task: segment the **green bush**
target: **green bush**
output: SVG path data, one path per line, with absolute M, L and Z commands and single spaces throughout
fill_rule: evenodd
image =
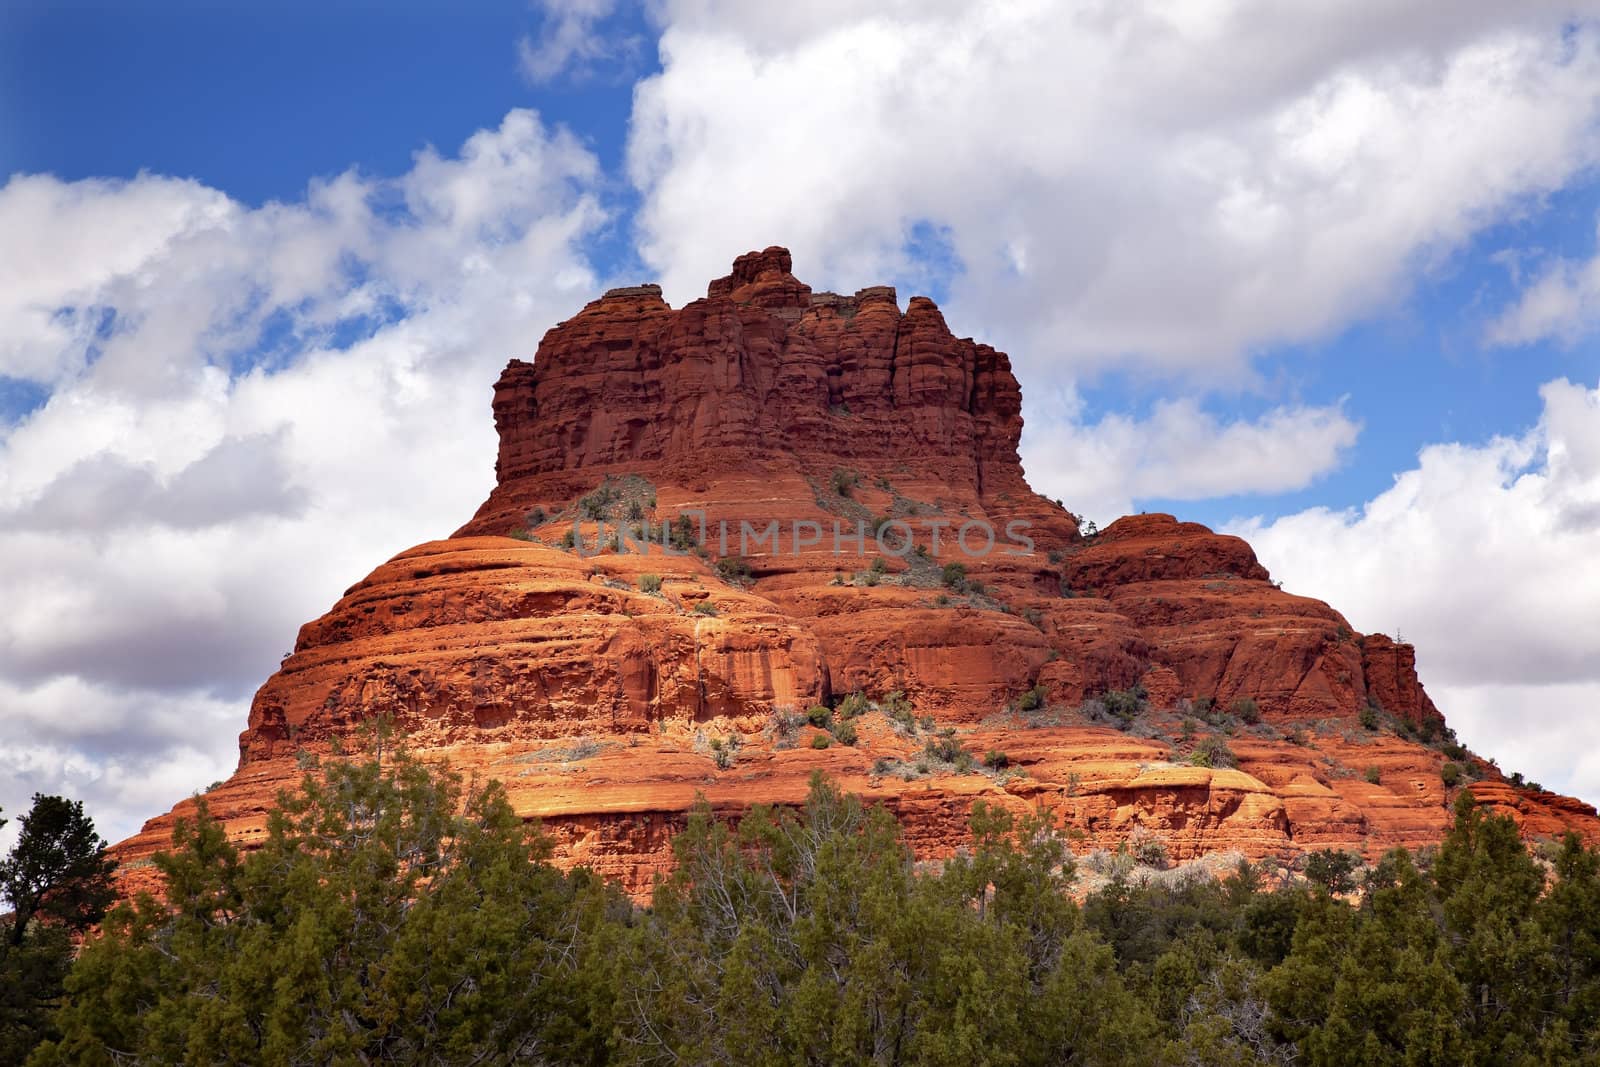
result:
M 1111 716 L 1123 723 L 1129 722 L 1146 708 L 1147 700 L 1146 691 L 1142 684 L 1123 690 L 1110 690 L 1101 695 L 1099 699 Z
M 879 703 L 882 710 L 889 718 L 903 726 L 914 729 L 916 725 L 914 710 L 911 703 L 901 690 L 893 690 L 884 696 Z
M 858 690 L 846 696 L 837 706 L 837 712 L 840 717 L 847 719 L 853 719 L 867 712 L 870 708 L 870 702 L 862 692 Z
M 1366 768 L 1365 773 L 1365 780 L 1372 784 L 1381 784 L 1381 768 L 1375 765 L 1371 765 Z
M 638 584 L 641 591 L 651 594 L 659 593 L 662 586 L 662 580 L 659 575 L 652 573 L 644 573 L 639 576 Z
M 1036 685 L 1021 695 L 1017 701 L 1017 710 L 1024 712 L 1034 711 L 1046 705 L 1048 695 L 1048 688 L 1043 685 Z
M 1361 726 L 1370 731 L 1377 731 L 1381 724 L 1381 717 L 1378 707 L 1369 701 L 1360 710 L 1359 717 Z
M 834 738 L 844 745 L 853 746 L 857 743 L 858 737 L 857 729 L 852 721 L 842 718 L 835 721 L 831 732 Z
M 1443 784 L 1447 787 L 1455 787 L 1460 783 L 1462 776 L 1462 767 L 1456 762 L 1445 762 L 1441 768 L 1441 777 Z
M 983 761 L 984 765 L 990 769 L 999 770 L 1009 766 L 1009 758 L 1005 752 L 997 749 L 991 749 L 986 752 Z
M 967 570 L 964 564 L 957 562 L 952 562 L 944 565 L 942 569 L 941 579 L 944 586 L 958 590 L 965 588 Z
M 1191 755 L 1191 763 L 1197 766 L 1216 768 L 1230 768 L 1238 766 L 1236 756 L 1222 739 L 1214 736 L 1208 736 L 1201 739 L 1196 745 Z
M 832 712 L 826 705 L 818 704 L 810 707 L 806 713 L 806 719 L 809 724 L 820 729 L 827 729 L 832 722 Z
M 810 747 L 816 750 L 824 750 L 830 747 L 832 739 L 828 734 L 823 733 L 813 734 L 810 744 Z
M 957 763 L 964 754 L 970 756 L 955 736 L 952 728 L 947 728 L 938 737 L 929 739 L 925 744 L 924 752 L 929 758 L 946 763 Z
M 701 600 L 696 604 L 692 610 L 694 614 L 705 616 L 716 616 L 718 612 L 714 604 L 708 600 Z
M 680 513 L 670 526 L 664 528 L 666 540 L 673 548 L 684 551 L 694 548 L 699 544 L 698 525 L 694 517 L 686 513 Z
M 1232 702 L 1229 707 L 1229 712 L 1244 723 L 1253 725 L 1259 723 L 1261 719 L 1261 714 L 1257 701 L 1251 697 L 1243 697 Z
M 750 580 L 753 573 L 750 563 L 742 557 L 734 556 L 721 558 L 716 562 L 715 569 L 718 574 L 725 582 L 742 583 Z
M 872 574 L 882 576 L 887 570 L 887 563 L 884 557 L 878 556 L 873 559 L 868 570 Z
M 1345 851 L 1329 849 L 1310 853 L 1305 860 L 1305 874 L 1308 880 L 1332 893 L 1349 893 L 1355 888 L 1354 871 L 1361 863 L 1359 855 Z
M 840 496 L 847 497 L 852 495 L 853 488 L 859 484 L 859 475 L 855 472 L 842 469 L 835 469 L 832 474 L 830 483 L 834 493 Z

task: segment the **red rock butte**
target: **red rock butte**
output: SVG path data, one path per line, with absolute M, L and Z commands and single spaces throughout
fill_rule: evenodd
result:
M 243 845 L 260 839 L 277 792 L 298 780 L 301 754 L 325 752 L 376 717 L 388 717 L 416 749 L 478 779 L 501 779 L 520 813 L 541 820 L 562 862 L 587 864 L 640 892 L 670 864 L 670 839 L 698 794 L 732 816 L 756 802 L 797 803 L 815 770 L 896 812 L 920 857 L 936 859 L 962 846 L 973 801 L 1054 810 L 1081 850 L 1116 847 L 1137 826 L 1159 835 L 1176 861 L 1224 851 L 1287 862 L 1309 849 L 1420 846 L 1442 837 L 1457 788 L 1516 818 L 1529 836 L 1600 832 L 1592 806 L 1512 784 L 1490 763 L 1460 752 L 1417 677 L 1412 647 L 1358 632 L 1330 605 L 1278 589 L 1247 543 L 1159 513 L 1127 517 L 1086 538 L 1073 514 L 1029 489 L 1018 458 L 1022 395 L 1005 353 L 952 333 L 932 300 L 913 296 L 903 312 L 891 287 L 817 294 L 794 277 L 784 248 L 741 255 L 703 298 L 673 310 L 654 284 L 610 291 L 546 333 L 531 363 L 513 359 L 494 388 L 498 485 L 465 527 L 389 559 L 300 632 L 293 652 L 254 697 L 235 775 L 208 793 L 209 806 Z M 192 798 L 117 847 L 135 883 Z M 817 705 L 834 705 L 831 734 L 805 717 Z M 1447 760 L 1467 771 L 1457 787 L 1444 784 Z

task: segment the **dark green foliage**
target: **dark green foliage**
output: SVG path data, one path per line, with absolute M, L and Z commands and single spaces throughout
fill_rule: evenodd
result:
M 654 594 L 659 593 L 662 585 L 662 580 L 659 575 L 651 573 L 641 573 L 638 582 L 639 589 L 645 593 Z
M 830 737 L 826 734 L 814 734 L 810 743 L 811 748 L 819 750 L 827 749 L 831 743 Z
M 30 811 L 19 819 L 20 831 L 11 852 L 0 864 L 0 894 L 12 911 L 0 919 L 0 1063 L 21 1063 L 39 1042 L 57 1035 L 50 1019 L 62 995 L 73 953 L 73 941 L 100 921 L 115 898 L 112 876 L 116 863 L 105 855 L 105 845 L 78 801 L 35 793 Z
M 708 599 L 697 602 L 692 609 L 693 614 L 704 616 L 716 616 L 718 613 L 716 606 Z
M 704 1064 L 859 1063 L 1145 1063 L 1153 1050 L 1153 1020 L 1121 983 L 1109 951 L 1076 928 L 1075 911 L 1064 891 L 1072 876 L 1066 850 L 1045 819 L 1016 822 L 1003 813 L 975 806 L 973 853 L 950 861 L 940 875 L 917 875 L 895 820 L 818 781 L 802 813 L 755 810 L 733 832 L 700 807 L 674 845 L 679 869 L 655 895 L 652 912 L 629 937 L 621 968 L 632 977 L 617 1032 L 623 1062 Z
M 1308 881 L 1332 894 L 1348 893 L 1355 889 L 1354 872 L 1361 862 L 1360 857 L 1354 853 L 1329 849 L 1311 853 L 1305 859 L 1305 874 Z
M 926 756 L 946 763 L 955 763 L 967 754 L 953 730 L 948 728 L 938 736 L 927 741 L 924 749 Z
M 1384 856 L 1355 883 L 1361 857 L 1331 850 L 1308 856 L 1305 881 L 1275 882 L 1276 863 L 1239 862 L 1217 880 L 1168 867 L 1162 837 L 1143 828 L 1087 862 L 1101 877 L 1080 906 L 1074 902 L 1075 865 L 1056 815 L 1043 809 L 1022 816 L 974 802 L 969 843 L 937 866 L 918 866 L 893 815 L 844 795 L 818 775 L 800 810 L 755 807 L 730 826 L 700 800 L 672 844 L 676 866 L 641 910 L 583 869 L 565 875 L 549 863 L 550 844 L 514 815 L 496 783 L 464 793 L 457 778 L 381 748 L 363 761 L 316 767 L 270 818 L 266 842 L 240 857 L 203 805 L 177 828 L 174 851 L 159 858 L 166 898 L 116 907 L 66 978 L 66 998 L 32 1064 L 197 1063 L 891 1064 L 1534 1065 L 1600 1062 L 1600 856 L 1574 836 L 1541 847 L 1549 871 L 1527 853 L 1510 819 L 1486 816 L 1464 795 L 1443 845 L 1418 861 L 1401 849 Z M 0 990 L 4 1063 L 18 1062 L 17 975 L 13 966 Z M 934 736 L 921 760 L 971 760 L 950 730 Z M 26 940 L 66 928 L 35 919 Z M 874 774 L 898 773 L 899 760 L 878 759 Z M 709 740 L 714 755 L 737 744 L 732 736 Z M 836 728 L 856 718 L 821 709 Z
M 111 876 L 117 864 L 105 855 L 106 843 L 100 838 L 80 802 L 36 793 L 29 813 L 19 818 L 20 832 L 12 850 L 0 866 L 0 892 L 12 908 L 5 939 L 12 946 L 22 945 L 35 920 L 81 933 L 99 921 L 115 898 Z
M 871 703 L 862 692 L 858 690 L 848 695 L 838 703 L 837 710 L 838 715 L 844 719 L 853 719 L 867 712 L 871 708 Z
M 1004 751 L 996 749 L 990 749 L 985 754 L 983 762 L 986 767 L 996 770 L 1004 769 L 1010 765 L 1010 759 Z
M 967 571 L 964 564 L 957 562 L 952 562 L 944 565 L 941 574 L 942 585 L 960 591 L 966 589 L 966 577 Z
M 718 574 L 724 581 L 741 584 L 750 581 L 753 571 L 749 562 L 744 557 L 733 556 L 721 558 L 717 561 L 715 567 Z
M 1123 724 L 1128 723 L 1147 707 L 1147 696 L 1143 685 L 1137 685 L 1129 689 L 1121 690 L 1110 690 L 1101 695 L 1099 699 L 1108 714 L 1116 721 Z
M 1244 723 L 1253 725 L 1260 722 L 1261 716 L 1259 706 L 1255 699 L 1250 697 L 1245 697 L 1233 701 L 1229 708 L 1229 712 Z
M 1191 754 L 1191 762 L 1198 766 L 1217 768 L 1229 768 L 1237 766 L 1237 758 L 1223 739 L 1216 736 L 1206 736 L 1197 742 Z
M 879 702 L 881 710 L 893 721 L 906 730 L 915 730 L 916 722 L 913 707 L 902 691 L 894 690 L 885 695 Z
M 669 545 L 676 550 L 685 551 L 692 549 L 700 544 L 699 527 L 695 517 L 686 513 L 680 513 L 672 523 L 664 529 L 664 535 Z
M 856 726 L 849 718 L 841 717 L 835 721 L 831 732 L 834 738 L 842 744 L 849 746 L 853 746 L 857 743 L 858 735 Z
M 592 520 L 602 519 L 608 515 L 612 504 L 619 498 L 619 492 L 615 486 L 607 482 L 579 499 L 578 504 L 579 510 L 584 518 Z
M 1048 688 L 1043 685 L 1036 685 L 1024 693 L 1018 698 L 1016 706 L 1018 711 L 1024 712 L 1035 711 L 1045 706 L 1048 696 Z
M 1362 706 L 1359 715 L 1360 724 L 1367 730 L 1372 731 L 1379 729 L 1381 722 L 1381 714 L 1379 708 L 1370 701 Z
M 821 729 L 828 729 L 832 721 L 832 711 L 825 705 L 818 704 L 809 708 L 806 713 L 807 722 L 814 727 Z
M 621 936 L 629 915 L 625 901 L 588 872 L 565 875 L 546 862 L 549 845 L 526 828 L 495 783 L 463 796 L 454 776 L 433 773 L 414 758 L 377 749 L 367 760 L 315 768 L 272 816 L 260 850 L 242 859 L 201 801 L 195 818 L 179 820 L 172 851 L 155 860 L 168 885 L 164 903 L 145 897 L 111 912 L 101 938 L 88 943 L 68 982 L 70 998 L 58 1017 L 62 1038 L 38 1052 L 39 1063 L 111 1063 L 110 1049 L 122 1060 L 150 1063 L 508 1062 L 536 1049 L 549 1061 L 601 1063 L 613 1024 L 614 976 L 604 944 Z
M 1446 762 L 1441 767 L 1441 777 L 1443 784 L 1447 787 L 1454 787 L 1458 785 L 1463 775 L 1459 764 L 1452 762 Z
M 847 497 L 851 496 L 854 488 L 860 484 L 860 475 L 856 472 L 843 469 L 834 469 L 830 479 L 830 483 L 834 493 L 840 496 Z
M 1372 784 L 1381 784 L 1381 768 L 1374 765 L 1367 767 L 1364 773 L 1366 781 Z

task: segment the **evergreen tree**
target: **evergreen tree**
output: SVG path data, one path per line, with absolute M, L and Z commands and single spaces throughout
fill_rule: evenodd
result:
M 270 817 L 265 845 L 242 859 L 201 801 L 193 818 L 179 821 L 172 851 L 155 859 L 169 886 L 164 902 L 147 897 L 113 911 L 100 938 L 88 944 L 68 983 L 71 998 L 58 1017 L 62 1039 L 39 1048 L 36 1063 L 139 1063 L 603 1062 L 612 1001 L 603 945 L 607 924 L 627 914 L 624 902 L 590 874 L 564 875 L 545 862 L 549 846 L 515 816 L 497 784 L 462 793 L 457 778 L 380 746 L 370 758 L 315 768 Z
M 40 1041 L 55 1035 L 49 1021 L 63 992 L 75 940 L 102 918 L 114 897 L 112 875 L 116 864 L 104 854 L 106 846 L 79 802 L 60 797 L 35 794 L 30 812 L 20 818 L 20 833 L 8 857 L 0 863 L 0 891 L 13 910 L 0 923 L 0 1063 L 20 1063 Z
M 1471 793 L 1464 791 L 1457 800 L 1455 821 L 1441 846 L 1434 868 L 1452 970 L 1467 992 L 1461 1025 L 1479 1056 L 1493 1056 L 1510 1063 L 1535 1054 L 1554 992 L 1556 962 L 1552 941 L 1537 920 L 1536 907 L 1545 889 L 1545 872 L 1526 850 L 1511 818 L 1487 816 L 1475 805 Z
M 1584 1051 L 1593 1059 L 1600 1062 L 1600 853 L 1587 849 L 1574 833 L 1565 834 L 1554 862 L 1554 881 L 1538 910 L 1537 920 L 1548 944 L 1552 947 L 1550 1006 L 1556 1017 L 1552 1024 L 1551 1043 L 1565 1053 L 1575 1056 Z
M 800 810 L 757 807 L 732 824 L 699 800 L 673 844 L 676 866 L 640 910 L 590 872 L 556 870 L 548 841 L 517 818 L 497 783 L 465 790 L 458 778 L 384 747 L 380 734 L 367 757 L 313 767 L 271 815 L 264 844 L 242 857 L 201 800 L 156 860 L 166 891 L 113 909 L 65 979 L 66 997 L 49 1024 L 14 1025 L 17 989 L 60 987 L 74 936 L 93 921 L 105 864 L 76 807 L 42 807 L 5 872 L 23 879 L 23 951 L 50 944 L 56 955 L 8 956 L 3 1061 L 17 1063 L 42 1034 L 31 1063 L 1011 1064 L 1370 1065 L 1600 1063 L 1600 855 L 1569 835 L 1545 867 L 1524 848 L 1514 825 L 1463 802 L 1436 857 L 1392 851 L 1355 888 L 1353 854 L 1324 853 L 1313 881 L 1272 887 L 1246 862 L 1221 883 L 1191 870 L 1120 876 L 1076 906 L 1074 861 L 1052 814 L 973 804 L 971 845 L 938 865 L 918 866 L 895 818 L 817 777 Z M 81 872 L 88 882 L 34 892 L 40 870 Z M 96 863 L 59 862 L 86 852 Z

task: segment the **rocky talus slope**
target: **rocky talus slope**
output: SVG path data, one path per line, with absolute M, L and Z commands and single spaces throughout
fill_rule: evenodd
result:
M 236 773 L 207 797 L 237 840 L 259 839 L 275 792 L 298 779 L 297 759 L 388 715 L 413 746 L 472 776 L 504 780 L 519 811 L 542 820 L 564 862 L 588 864 L 640 891 L 670 862 L 669 839 L 698 793 L 731 814 L 757 802 L 798 802 L 815 770 L 895 810 L 922 856 L 935 859 L 963 845 L 972 802 L 1052 807 L 1083 849 L 1112 848 L 1143 826 L 1179 861 L 1225 850 L 1288 862 L 1308 849 L 1422 846 L 1442 836 L 1458 788 L 1516 816 L 1529 836 L 1600 831 L 1593 807 L 1512 784 L 1491 764 L 1459 750 L 1417 677 L 1412 647 L 1358 632 L 1330 605 L 1277 588 L 1246 542 L 1159 514 L 1130 516 L 1087 538 L 1067 509 L 1030 491 L 1018 460 L 1021 394 L 1005 354 L 951 333 L 934 302 L 915 296 L 903 312 L 891 288 L 817 294 L 796 279 L 783 248 L 742 255 L 702 300 L 672 310 L 654 285 L 611 291 L 547 333 L 531 363 L 513 359 L 495 387 L 493 409 L 500 440 L 497 487 L 465 527 L 386 561 L 300 632 L 294 651 L 255 696 Z M 117 848 L 135 880 L 190 799 Z

